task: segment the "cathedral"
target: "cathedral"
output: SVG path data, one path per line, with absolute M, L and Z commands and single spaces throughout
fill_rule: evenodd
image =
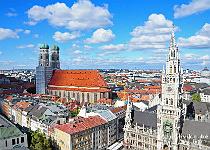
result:
M 49 45 L 45 44 L 42 44 L 40 47 L 39 61 L 39 65 L 36 68 L 36 93 L 41 94 L 46 94 L 47 90 L 47 87 L 52 75 L 53 71 L 53 70 L 60 69 L 59 52 L 59 47 L 55 45 L 52 46 L 49 53 Z
M 186 117 L 186 107 L 183 101 L 183 74 L 182 69 L 180 65 L 179 50 L 176 44 L 175 39 L 174 31 L 172 31 L 171 36 L 169 50 L 166 63 L 166 69 L 163 69 L 162 76 L 162 90 L 161 97 L 158 104 L 147 110 L 143 112 L 134 109 L 132 103 L 128 100 L 127 108 L 126 113 L 124 131 L 125 131 L 123 144 L 125 149 L 142 150 L 206 150 L 210 149 L 210 123 L 197 121 Z

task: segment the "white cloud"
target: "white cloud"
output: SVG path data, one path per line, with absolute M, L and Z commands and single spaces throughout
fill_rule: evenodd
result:
M 73 53 L 77 55 L 82 54 L 82 51 L 78 50 L 75 50 Z
M 5 15 L 9 17 L 14 17 L 18 15 L 16 12 L 16 10 L 12 8 L 9 9 L 9 10 Z
M 88 38 L 84 41 L 87 43 L 102 43 L 110 41 L 114 39 L 115 37 L 115 36 L 112 31 L 113 30 L 107 29 L 109 30 L 106 30 L 102 28 L 99 29 L 98 29 L 94 32 L 93 33 L 93 34 L 91 38 Z
M 202 60 L 209 60 L 210 59 L 209 55 L 205 55 L 199 58 Z
M 91 1 L 87 0 L 77 0 L 79 1 L 75 3 L 70 7 L 69 7 L 64 3 L 58 3 L 60 2 L 44 7 L 35 5 L 27 11 L 28 16 L 29 20 L 26 24 L 33 25 L 34 25 L 39 22 L 44 20 L 48 20 L 49 23 L 54 26 L 60 27 L 64 27 L 71 30 L 80 30 L 97 28 L 102 27 L 109 25 L 113 25 L 111 20 L 112 16 L 108 10 L 109 9 L 105 6 L 101 7 L 99 6 L 95 6 Z
M 2 40 L 10 38 L 19 38 L 18 34 L 16 33 L 18 32 L 10 29 L 2 28 L 0 28 L 0 40 Z
M 187 16 L 203 11 L 210 9 L 210 0 L 193 0 L 188 4 L 183 4 L 179 6 L 175 5 L 177 6 L 174 6 L 174 16 L 175 18 L 179 18 Z
M 84 45 L 84 47 L 83 45 L 84 49 L 89 49 L 87 50 L 92 49 L 92 47 L 88 45 Z
M 173 26 L 173 22 L 169 20 L 166 19 L 164 15 L 160 14 L 151 14 L 148 18 L 148 19 L 144 24 L 143 26 L 137 26 L 131 33 L 132 37 L 128 44 L 129 48 L 129 49 L 133 50 L 134 49 L 162 49 L 166 48 L 166 43 L 167 45 L 170 38 L 170 34 L 172 30 Z M 177 28 L 178 27 L 174 28 L 177 29 Z
M 39 34 L 34 34 L 34 38 L 39 38 Z
M 190 53 L 188 53 L 184 55 L 184 59 L 188 60 L 192 60 L 198 58 L 198 55 L 196 54 Z
M 198 54 L 190 53 L 188 53 L 184 55 L 182 59 L 182 63 L 183 62 L 186 64 L 193 64 L 191 63 L 199 65 L 204 65 L 204 66 L 210 63 L 210 57 L 209 55 L 205 55 L 201 56 Z
M 206 23 L 196 34 L 190 37 L 186 38 L 181 37 L 178 39 L 179 45 L 179 46 L 187 48 L 192 48 L 199 49 L 206 48 L 210 48 L 210 24 Z
M 24 32 L 22 33 L 26 34 L 30 34 L 32 32 L 29 30 L 24 30 Z
M 60 42 L 64 42 L 75 39 L 79 37 L 80 37 L 80 33 L 78 32 L 73 32 L 71 33 L 67 32 L 63 32 L 63 33 L 58 31 L 54 33 L 53 38 L 55 41 Z
M 34 44 L 26 44 L 28 45 L 22 45 L 16 47 L 19 49 L 32 48 L 36 47 L 35 46 Z
M 110 45 L 105 45 L 100 47 L 100 49 L 104 50 L 115 51 L 126 50 L 127 49 L 127 45 L 125 44 L 118 44 L 114 45 L 112 44 L 108 44 Z
M 14 17 L 17 16 L 17 13 L 13 12 L 10 12 L 6 13 L 6 16 L 10 17 Z

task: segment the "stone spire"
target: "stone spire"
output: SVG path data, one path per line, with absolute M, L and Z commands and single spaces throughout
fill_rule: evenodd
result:
M 127 106 L 125 120 L 125 128 L 129 128 L 131 125 L 131 120 L 132 120 L 131 116 L 132 106 L 132 102 L 131 104 L 130 99 L 128 95 Z
M 169 52 L 169 58 L 167 59 L 171 60 L 174 59 L 178 59 L 179 57 L 178 52 L 178 48 L 176 44 L 175 38 L 175 34 L 174 31 L 175 33 L 175 28 L 173 24 L 173 29 L 172 29 L 170 41 Z

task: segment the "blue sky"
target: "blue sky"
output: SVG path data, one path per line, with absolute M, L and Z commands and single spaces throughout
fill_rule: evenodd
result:
M 165 63 L 172 26 L 175 25 L 177 43 L 180 50 L 182 64 L 185 69 L 189 68 L 200 69 L 209 65 L 210 59 L 210 0 L 191 0 L 181 1 L 175 0 L 171 1 L 157 0 L 96 0 L 88 1 L 90 0 L 44 0 L 0 0 L 0 13 L 1 17 L 0 28 L 0 69 L 23 68 L 35 68 L 38 63 L 39 45 L 46 42 L 50 45 L 57 44 L 60 48 L 60 53 L 61 67 L 64 69 L 84 69 L 107 68 L 122 68 L 145 69 L 160 69 Z

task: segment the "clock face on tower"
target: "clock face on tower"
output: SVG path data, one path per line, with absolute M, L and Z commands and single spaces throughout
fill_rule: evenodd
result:
M 167 92 L 172 92 L 173 90 L 174 89 L 170 86 L 167 87 Z

